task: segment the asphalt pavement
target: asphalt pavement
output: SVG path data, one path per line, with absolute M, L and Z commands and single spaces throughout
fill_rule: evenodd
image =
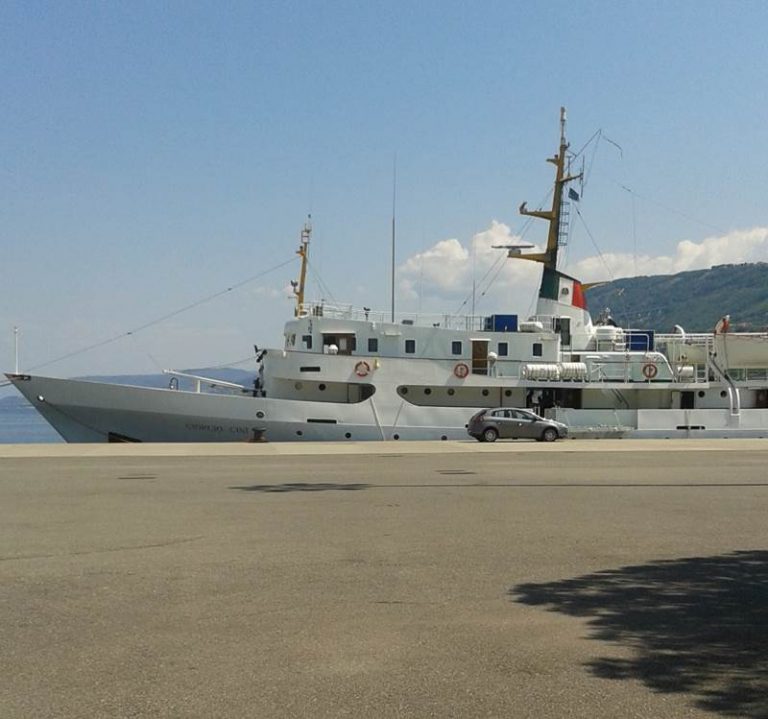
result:
M 0 717 L 20 717 L 649 717 L 768 717 L 768 472 L 768 442 L 724 440 L 707 442 L 577 441 L 546 445 L 534 443 L 401 443 L 283 446 L 265 445 L 126 447 L 3 448 L 0 472 Z

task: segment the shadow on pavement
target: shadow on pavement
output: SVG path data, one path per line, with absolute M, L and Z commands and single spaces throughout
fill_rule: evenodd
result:
M 234 486 L 229 488 L 243 491 L 273 493 L 294 492 L 314 492 L 340 490 L 341 491 L 352 491 L 366 489 L 370 486 L 366 484 L 348 484 L 326 483 L 286 483 L 282 484 L 239 486 Z
M 697 707 L 725 715 L 765 719 L 768 715 L 768 551 L 741 551 L 718 556 L 687 558 L 620 568 L 551 583 L 518 585 L 508 592 L 519 603 L 545 606 L 550 610 L 588 619 L 592 632 L 590 638 L 629 648 L 635 655 L 629 659 L 598 657 L 587 664 L 590 671 L 602 678 L 640 680 L 655 692 L 686 692 L 694 696 Z

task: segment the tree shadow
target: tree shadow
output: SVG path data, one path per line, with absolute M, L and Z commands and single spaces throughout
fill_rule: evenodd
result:
M 272 493 L 299 492 L 343 491 L 353 491 L 366 489 L 370 486 L 366 484 L 358 484 L 318 483 L 285 483 L 281 484 L 238 486 L 233 486 L 229 488 L 242 491 Z
M 640 680 L 656 692 L 686 692 L 694 696 L 697 707 L 729 716 L 768 719 L 768 551 L 754 550 L 709 557 L 683 558 L 615 569 L 551 583 L 518 585 L 508 592 L 515 601 L 526 604 L 547 606 L 549 610 L 589 619 L 592 639 L 619 644 L 632 650 L 635 657 L 628 659 L 599 657 L 586 664 L 590 671 L 602 678 Z

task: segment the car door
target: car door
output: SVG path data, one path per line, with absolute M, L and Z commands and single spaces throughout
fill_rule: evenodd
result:
M 503 433 L 499 435 L 506 438 L 515 439 L 519 437 L 519 422 L 515 410 L 506 409 L 498 411 L 502 416 L 501 423 L 503 427 Z
M 513 421 L 515 425 L 515 436 L 518 438 L 525 438 L 527 439 L 534 438 L 536 430 L 535 425 L 535 421 L 531 415 L 517 410 L 510 410 L 514 415 Z

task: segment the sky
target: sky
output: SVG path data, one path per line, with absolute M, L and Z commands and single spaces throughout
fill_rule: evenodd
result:
M 396 199 L 396 304 L 399 312 L 470 313 L 473 283 L 476 314 L 531 313 L 541 268 L 534 263 L 500 259 L 495 244 L 545 241 L 545 222 L 526 223 L 516 209 L 525 199 L 531 209 L 549 203 L 553 167 L 544 160 L 558 149 L 560 106 L 568 107 L 568 138 L 586 175 L 561 269 L 586 281 L 697 269 L 729 262 L 768 261 L 768 225 L 766 192 L 768 5 L 763 2 L 427 2 L 44 2 L 4 0 L 0 13 L 0 369 L 14 369 L 13 326 L 19 326 L 21 368 L 55 376 L 130 373 L 252 362 L 252 346 L 278 346 L 293 311 L 289 282 L 298 276 L 297 248 L 302 225 L 311 213 L 313 230 L 308 298 L 388 310 L 393 192 Z

